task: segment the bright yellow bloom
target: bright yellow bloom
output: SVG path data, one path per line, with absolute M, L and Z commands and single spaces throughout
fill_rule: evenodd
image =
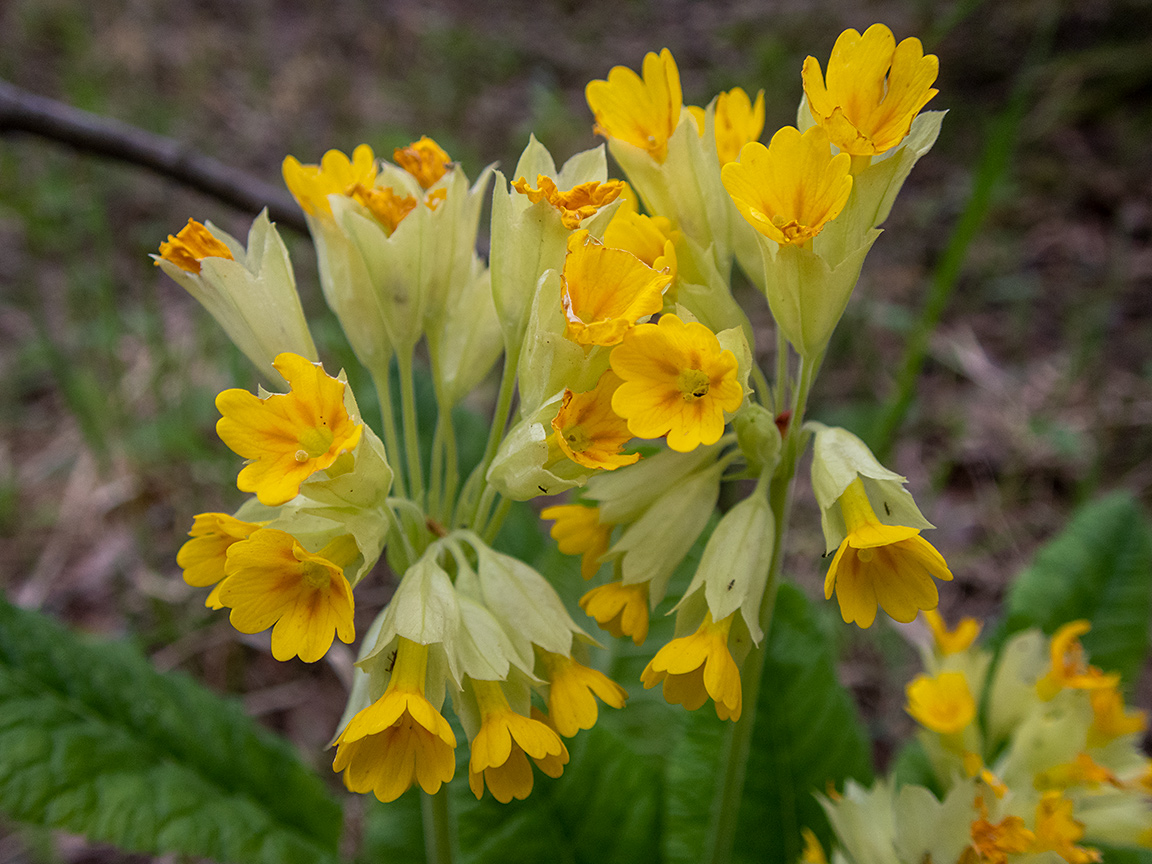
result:
M 881 24 L 874 24 L 862 35 L 853 29 L 846 30 L 838 38 L 830 55 L 826 79 L 816 58 L 807 56 L 802 69 L 803 86 L 813 118 L 826 130 L 830 139 L 841 151 L 856 156 L 870 156 L 883 153 L 896 146 L 907 136 L 913 119 L 938 91 L 931 86 L 939 73 L 936 55 L 924 55 L 921 42 L 915 38 L 905 39 L 897 45 L 890 29 Z
M 857 477 L 842 494 L 840 503 L 848 533 L 834 556 L 825 580 L 825 596 L 830 599 L 835 591 L 843 619 L 867 629 L 874 621 L 878 604 L 895 620 L 905 624 L 912 621 L 919 610 L 934 609 L 938 603 L 938 593 L 931 577 L 950 582 L 952 575 L 943 558 L 931 544 L 919 536 L 919 528 L 884 525 L 879 521 L 868 500 L 862 481 Z
M 1057 791 L 1047 791 L 1043 796 L 1036 809 L 1035 843 L 1026 851 L 1036 853 L 1053 850 L 1069 864 L 1089 864 L 1102 861 L 1100 851 L 1075 845 L 1084 835 L 1084 824 L 1073 818 L 1074 803 Z
M 987 864 L 1007 864 L 1009 853 L 1020 853 L 1029 850 L 1035 840 L 1035 835 L 1025 827 L 1023 819 L 1018 816 L 1007 816 L 998 823 L 993 824 L 988 821 L 988 811 L 982 797 L 978 797 L 975 803 L 982 815 L 971 823 L 970 832 L 972 843 L 960 860 L 960 864 L 975 864 L 975 862 L 987 862 Z
M 804 864 L 828 864 L 827 858 L 821 845 L 815 834 L 809 828 L 805 827 L 802 830 L 802 837 L 804 841 L 804 848 L 801 855 L 800 861 Z
M 637 212 L 634 206 L 628 207 L 622 204 L 614 214 L 603 234 L 603 242 L 605 246 L 630 252 L 654 270 L 669 272 L 670 281 L 669 293 L 677 273 L 677 262 L 674 244 L 676 233 L 670 220 L 664 217 L 651 217 Z
M 282 173 L 286 184 L 303 210 L 310 215 L 331 215 L 331 208 L 327 198 L 331 194 L 351 195 L 356 186 L 368 189 L 373 187 L 377 172 L 374 154 L 368 145 L 362 144 L 355 149 L 351 160 L 340 151 L 330 150 L 323 156 L 320 165 L 302 164 L 293 156 L 286 157 L 282 165 Z
M 705 326 L 696 322 L 685 323 L 673 314 L 666 314 L 655 324 L 642 324 L 633 329 L 611 355 L 612 370 L 624 380 L 611 399 L 614 412 L 625 418 L 633 435 L 643 438 L 655 438 L 667 435 L 668 447 L 679 452 L 689 452 L 701 444 L 710 445 L 720 439 L 724 426 L 724 412 L 736 412 L 743 400 L 743 391 L 737 377 L 737 361 L 733 352 L 721 348 L 717 337 Z
M 945 735 L 952 735 L 962 731 L 974 721 L 977 707 L 964 674 L 960 672 L 944 672 L 935 677 L 920 675 L 906 685 L 907 711 L 914 719 L 929 730 Z
M 579 605 L 586 613 L 597 621 L 598 626 L 617 638 L 629 636 L 637 646 L 644 644 L 649 628 L 649 612 L 648 583 L 628 584 L 617 581 L 593 588 L 580 599 Z
M 351 195 L 368 209 L 376 220 L 385 228 L 387 234 L 391 235 L 400 223 L 417 205 L 416 197 L 409 195 L 400 196 L 390 187 L 369 187 L 357 186 L 352 191 Z
M 717 714 L 721 720 L 738 720 L 741 714 L 742 698 L 740 672 L 728 648 L 728 637 L 735 613 L 713 623 L 711 613 L 706 613 L 703 622 L 694 634 L 674 639 L 660 649 L 646 667 L 640 678 L 646 690 L 663 681 L 663 694 L 670 704 L 682 704 L 689 710 L 697 710 L 710 696 L 714 701 Z
M 638 320 L 660 311 L 663 306 L 663 292 L 673 278 L 668 273 L 655 271 L 632 254 L 623 250 L 609 248 L 590 238 L 585 230 L 572 235 L 568 242 L 561 282 L 561 301 L 567 323 L 565 337 L 581 345 L 618 345 Z
M 1113 772 L 1093 760 L 1087 753 L 1080 752 L 1073 761 L 1056 765 L 1036 775 L 1033 781 L 1034 786 L 1038 791 L 1054 790 L 1064 790 L 1074 786 L 1083 786 L 1096 787 L 1105 783 L 1123 789 L 1123 784 Z
M 577 394 L 566 388 L 558 414 L 551 422 L 557 444 L 568 458 L 584 467 L 611 470 L 634 463 L 640 459 L 639 453 L 623 454 L 622 449 L 632 437 L 627 422 L 612 411 L 612 398 L 622 381 L 612 370 L 606 370 L 593 390 Z
M 538 173 L 536 180 L 538 188 L 533 189 L 523 176 L 510 184 L 518 192 L 527 196 L 532 204 L 545 200 L 560 213 L 563 226 L 571 230 L 577 229 L 582 220 L 593 215 L 601 208 L 616 200 L 625 185 L 621 180 L 611 180 L 604 182 L 588 181 L 565 191 L 560 191 L 552 178 Z
M 982 628 L 982 624 L 977 619 L 966 617 L 961 619 L 954 630 L 949 630 L 946 623 L 936 609 L 923 611 L 922 616 L 932 632 L 937 650 L 943 656 L 953 655 L 965 651 L 974 643 Z
M 251 461 L 239 473 L 236 484 L 241 491 L 254 492 L 262 504 L 273 506 L 284 504 L 299 493 L 300 484 L 314 473 L 329 468 L 342 453 L 353 451 L 360 439 L 364 424 L 353 422 L 344 405 L 345 383 L 325 374 L 321 365 L 294 354 L 282 353 L 273 364 L 289 384 L 292 392 L 260 398 L 240 388 L 223 391 L 216 399 L 216 407 L 223 416 L 217 423 L 217 434 L 231 450 Z
M 742 88 L 737 87 L 730 91 L 719 93 L 714 113 L 714 134 L 720 166 L 738 160 L 743 145 L 758 140 L 763 130 L 765 120 L 764 91 L 760 90 L 754 103 Z M 705 134 L 706 110 L 697 106 L 686 106 L 696 121 L 700 135 Z
M 274 658 L 283 661 L 298 655 L 305 662 L 314 662 L 324 656 L 336 635 L 345 643 L 352 643 L 354 635 L 352 590 L 342 569 L 354 561 L 359 552 L 351 535 L 339 537 L 317 553 L 310 553 L 290 534 L 279 530 L 263 528 L 231 546 L 227 556 L 227 578 L 219 585 L 219 603 L 232 609 L 229 620 L 240 633 L 256 633 L 273 626 L 271 647 Z
M 225 577 L 226 551 L 236 542 L 246 539 L 264 524 L 246 522 L 224 513 L 204 513 L 196 515 L 189 535 L 192 539 L 184 543 L 177 555 L 177 563 L 184 571 L 183 577 L 187 584 L 197 587 L 204 587 L 215 584 Z
M 598 717 L 597 696 L 608 705 L 618 709 L 623 707 L 627 698 L 627 691 L 601 672 L 585 666 L 566 655 L 539 651 L 550 686 L 548 700 L 548 714 L 557 731 L 564 737 L 573 737 L 580 729 L 592 729 Z
M 202 223 L 190 218 L 186 226 L 179 231 L 177 235 L 169 235 L 167 241 L 160 244 L 159 257 L 154 263 L 159 267 L 159 259 L 165 260 L 190 273 L 199 274 L 201 270 L 201 261 L 206 258 L 217 257 L 235 260 L 229 248 L 212 234 Z
M 1036 686 L 1039 697 L 1044 700 L 1050 700 L 1063 688 L 1088 690 L 1113 689 L 1119 684 L 1120 676 L 1114 673 L 1106 675 L 1096 667 L 1088 665 L 1079 638 L 1091 629 L 1091 624 L 1086 620 L 1076 620 L 1061 626 L 1051 638 L 1050 647 L 1051 666 L 1049 672 L 1037 681 Z
M 403 148 L 396 148 L 393 153 L 393 161 L 400 167 L 416 178 L 424 189 L 428 189 L 446 174 L 452 163 L 451 157 L 431 138 L 425 136 Z
M 740 213 L 758 232 L 780 244 L 803 245 L 819 234 L 826 224 L 839 214 L 847 202 L 853 182 L 850 172 L 851 159 L 845 152 L 832 156 L 827 134 L 819 127 L 813 127 L 802 134 L 794 127 L 785 126 L 775 134 L 767 148 L 755 141 L 746 144 L 741 151 L 739 161 L 726 164 L 722 170 L 722 180 Z
M 534 779 L 528 757 L 550 775 L 568 761 L 566 748 L 557 733 L 546 723 L 517 713 L 510 706 L 499 681 L 472 680 L 481 718 L 481 727 L 472 741 L 469 768 L 469 784 L 477 799 L 482 797 L 485 786 L 500 803 L 508 803 L 512 798 L 525 799 L 531 791 Z
M 604 136 L 618 139 L 648 152 L 656 162 L 663 163 L 667 155 L 667 144 L 679 122 L 682 105 L 682 95 L 678 70 L 669 50 L 665 48 L 657 55 L 649 51 L 642 62 L 643 79 L 628 67 L 617 66 L 609 71 L 607 80 L 592 80 L 586 87 L 586 100 L 596 120 L 595 132 Z
M 333 765 L 333 771 L 344 771 L 344 783 L 351 792 L 372 792 L 383 802 L 393 801 L 417 782 L 427 794 L 434 794 L 454 775 L 456 739 L 448 723 L 424 696 L 429 648 L 399 636 L 392 674 L 384 694 L 374 703 L 356 714 L 335 741 L 338 748 Z
M 560 551 L 567 555 L 582 555 L 581 574 L 585 580 L 591 579 L 599 570 L 601 557 L 608 549 L 612 527 L 599 521 L 600 508 L 571 504 L 552 506 L 541 511 L 541 518 L 556 521 L 549 532 L 552 539 L 556 540 Z
M 1144 732 L 1147 727 L 1147 714 L 1143 711 L 1126 712 L 1123 698 L 1117 687 L 1090 690 L 1090 696 L 1093 713 L 1093 721 L 1088 733 L 1087 742 L 1089 747 L 1100 747 L 1121 736 Z

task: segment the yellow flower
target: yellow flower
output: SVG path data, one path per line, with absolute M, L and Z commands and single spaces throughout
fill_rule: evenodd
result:
M 944 672 L 935 677 L 920 675 L 906 685 L 907 711 L 915 720 L 928 729 L 943 735 L 953 735 L 962 731 L 972 723 L 976 715 L 976 704 L 964 674 L 960 672 Z
M 355 187 L 372 188 L 377 174 L 375 159 L 372 148 L 363 143 L 355 149 L 351 160 L 340 151 L 330 150 L 323 156 L 320 165 L 302 164 L 293 156 L 286 157 L 282 165 L 282 172 L 286 184 L 303 210 L 310 215 L 331 215 L 331 208 L 327 198 L 331 194 L 351 195 Z
M 938 74 L 938 61 L 935 55 L 924 56 L 921 41 L 910 37 L 896 45 L 892 32 L 884 25 L 874 24 L 862 35 L 853 29 L 846 30 L 837 39 L 829 59 L 826 79 L 815 57 L 808 56 L 802 67 L 803 86 L 813 118 L 826 130 L 832 143 L 844 152 L 856 156 L 870 156 L 883 153 L 896 146 L 907 136 L 913 119 L 938 92 L 931 87 Z
M 618 345 L 639 319 L 660 311 L 663 306 L 663 292 L 671 280 L 671 274 L 656 271 L 625 250 L 608 248 L 589 237 L 585 230 L 572 235 L 568 242 L 561 282 L 561 301 L 567 323 L 565 337 L 581 345 Z
M 366 207 L 373 216 L 385 229 L 389 235 L 394 232 L 399 224 L 416 206 L 417 202 L 415 197 L 411 195 L 399 196 L 393 189 L 385 187 L 370 187 L 356 186 L 351 193 L 354 198 Z
M 1113 772 L 1093 760 L 1087 753 L 1080 752 L 1072 762 L 1058 764 L 1034 776 L 1033 784 L 1036 789 L 1042 791 L 1055 789 L 1062 790 L 1075 786 L 1096 787 L 1105 783 L 1118 788 L 1123 788 L 1123 784 Z
M 354 635 L 352 590 L 342 570 L 356 559 L 358 550 L 350 534 L 339 537 L 317 553 L 310 553 L 290 534 L 279 530 L 263 528 L 231 546 L 227 555 L 227 578 L 220 584 L 219 603 L 232 609 L 229 620 L 240 633 L 256 633 L 273 626 L 271 647 L 274 658 L 282 661 L 298 655 L 304 662 L 314 662 L 324 656 L 336 635 L 345 643 L 352 643 Z
M 998 823 L 990 823 L 987 809 L 982 797 L 978 797 L 975 803 L 982 815 L 971 823 L 970 830 L 972 844 L 960 860 L 960 864 L 983 862 L 990 864 L 1007 864 L 1009 853 L 1019 853 L 1028 851 L 1035 840 L 1035 835 L 1025 827 L 1023 819 L 1018 816 L 1007 816 Z
M 431 138 L 423 136 L 420 140 L 412 143 L 403 148 L 396 148 L 393 153 L 393 161 L 400 167 L 416 178 L 424 189 L 428 189 L 446 174 L 452 163 L 451 157 Z
M 982 624 L 977 619 L 966 617 L 961 619 L 954 630 L 949 630 L 945 621 L 936 609 L 923 611 L 922 616 L 932 632 L 937 651 L 944 656 L 960 653 L 966 650 L 974 643 L 982 628 Z
M 177 555 L 177 563 L 184 571 L 183 577 L 186 583 L 195 587 L 204 587 L 218 583 L 226 577 L 226 551 L 236 542 L 244 540 L 266 523 L 252 523 L 243 521 L 223 513 L 203 513 L 195 516 L 189 535 L 192 539 L 184 543 Z M 217 588 L 210 592 L 205 604 L 210 608 L 220 609 Z
M 813 127 L 802 135 L 795 127 L 785 126 L 773 136 L 768 147 L 754 141 L 745 145 L 740 154 L 740 161 L 726 164 L 722 170 L 722 180 L 740 213 L 758 232 L 780 244 L 803 245 L 819 234 L 826 224 L 839 214 L 847 202 L 854 181 L 849 173 L 851 160 L 845 152 L 832 156 L 827 134 L 819 127 Z
M 655 438 L 667 435 L 668 447 L 679 452 L 689 452 L 701 444 L 710 445 L 720 439 L 724 426 L 724 412 L 736 412 L 743 400 L 743 391 L 737 377 L 737 359 L 731 351 L 721 349 L 718 339 L 708 328 L 697 322 L 685 323 L 673 314 L 666 314 L 655 324 L 642 324 L 633 329 L 611 355 L 611 367 L 624 381 L 612 397 L 612 407 L 616 414 L 625 418 L 633 435 L 643 438 Z
M 159 260 L 165 260 L 190 273 L 199 274 L 201 270 L 201 261 L 206 258 L 217 257 L 235 260 L 230 249 L 210 232 L 205 225 L 190 218 L 186 226 L 179 231 L 177 235 L 169 235 L 167 241 L 160 244 L 159 257 L 154 263 L 159 267 Z
M 1088 733 L 1087 744 L 1091 747 L 1100 747 L 1121 736 L 1144 732 L 1147 727 L 1147 713 L 1142 711 L 1127 712 L 1121 695 L 1117 687 L 1090 690 L 1090 697 L 1093 714 L 1093 721 Z
M 541 518 L 556 521 L 549 532 L 552 539 L 556 540 L 560 551 L 567 555 L 582 555 L 581 574 L 585 580 L 591 579 L 599 570 L 601 557 L 608 549 L 612 526 L 599 522 L 600 508 L 588 507 L 577 504 L 551 506 L 541 511 Z
M 848 532 L 831 563 L 825 581 L 825 596 L 830 599 L 835 590 L 843 619 L 865 628 L 873 624 L 878 603 L 894 620 L 904 623 L 912 621 L 919 610 L 934 609 L 938 603 L 938 594 L 932 576 L 949 582 L 953 577 L 943 558 L 930 543 L 919 536 L 919 528 L 884 525 L 877 518 L 868 500 L 862 481 L 857 477 L 840 496 L 840 504 Z
M 237 486 L 241 491 L 254 492 L 262 504 L 273 506 L 284 504 L 299 493 L 300 484 L 314 473 L 329 468 L 342 453 L 353 451 L 360 439 L 364 424 L 353 422 L 344 405 L 345 383 L 327 375 L 321 366 L 295 354 L 279 354 L 273 365 L 289 383 L 292 391 L 287 394 L 275 394 L 262 399 L 244 390 L 234 389 L 224 391 L 216 398 L 216 406 L 223 416 L 217 423 L 217 434 L 231 450 L 251 461 L 238 473 Z
M 632 437 L 626 421 L 614 413 L 611 406 L 613 395 L 622 382 L 610 369 L 603 373 L 593 390 L 577 394 L 566 388 L 558 414 L 551 422 L 556 443 L 568 458 L 584 467 L 611 470 L 635 463 L 641 457 L 638 453 L 622 455 L 621 450 Z
M 663 681 L 663 694 L 670 704 L 682 704 L 689 710 L 697 710 L 710 696 L 714 701 L 717 714 L 721 720 L 738 720 L 741 714 L 742 693 L 739 669 L 727 648 L 728 637 L 735 613 L 717 622 L 713 622 L 710 612 L 706 613 L 702 625 L 691 635 L 674 639 L 660 649 L 646 667 L 640 679 L 647 690 Z
M 565 737 L 573 737 L 580 729 L 592 729 L 598 717 L 597 696 L 608 705 L 618 709 L 623 707 L 627 698 L 626 690 L 601 672 L 585 666 L 568 656 L 541 650 L 540 653 L 550 686 L 548 700 L 548 714 L 559 734 Z
M 1105 675 L 1100 669 L 1087 664 L 1079 638 L 1091 629 L 1091 624 L 1086 620 L 1078 620 L 1062 625 L 1050 639 L 1050 651 L 1051 664 L 1049 672 L 1036 682 L 1038 696 L 1045 701 L 1052 699 L 1062 688 L 1091 690 L 1114 689 L 1120 682 L 1120 674 Z
M 511 708 L 499 682 L 472 680 L 481 719 L 481 727 L 472 741 L 469 768 L 469 784 L 477 799 L 482 797 L 485 784 L 496 800 L 502 803 L 527 797 L 533 786 L 533 777 L 528 757 L 551 776 L 558 776 L 563 764 L 567 764 L 567 750 L 556 731 L 540 720 L 524 716 Z
M 617 581 L 593 588 L 580 599 L 579 605 L 586 613 L 597 621 L 598 626 L 617 638 L 629 636 L 637 646 L 644 644 L 649 628 L 648 583 L 628 584 Z
M 738 160 L 743 145 L 758 140 L 763 130 L 765 120 L 764 91 L 760 90 L 754 103 L 742 88 L 737 87 L 730 91 L 719 93 L 714 113 L 714 134 L 720 166 Z M 700 135 L 705 134 L 706 110 L 697 106 L 686 106 L 696 121 Z
M 1047 791 L 1037 806 L 1035 829 L 1035 843 L 1026 851 L 1036 853 L 1053 850 L 1069 864 L 1089 864 L 1102 861 L 1100 851 L 1075 845 L 1084 835 L 1084 825 L 1072 817 L 1074 806 L 1073 801 L 1064 797 L 1059 791 Z
M 801 855 L 800 861 L 804 864 L 828 864 L 827 858 L 819 841 L 814 833 L 811 829 L 804 827 L 802 830 L 802 837 L 804 841 L 804 848 Z
M 448 723 L 424 695 L 429 648 L 398 636 L 394 666 L 387 688 L 381 698 L 355 715 L 335 742 L 338 748 L 333 765 L 333 771 L 344 771 L 344 783 L 351 792 L 372 792 L 383 802 L 393 801 L 417 782 L 427 794 L 434 794 L 454 775 L 456 739 Z
M 667 143 L 678 125 L 682 106 L 682 95 L 678 70 L 669 50 L 664 48 L 659 55 L 649 52 L 643 60 L 643 79 L 628 67 L 617 66 L 610 70 L 607 80 L 592 80 L 586 87 L 586 99 L 596 121 L 595 131 L 604 136 L 618 139 L 648 152 L 656 162 L 663 163 L 667 155 Z
M 560 191 L 552 178 L 538 173 L 536 182 L 538 187 L 534 190 L 523 176 L 510 184 L 518 192 L 527 196 L 531 204 L 545 200 L 560 213 L 562 225 L 571 230 L 577 229 L 582 220 L 593 215 L 601 208 L 616 200 L 624 186 L 623 181 L 611 180 L 604 182 L 588 181 L 565 191 Z
M 652 217 L 636 212 L 634 205 L 629 207 L 622 204 L 614 214 L 603 234 L 603 242 L 605 246 L 630 252 L 650 267 L 657 271 L 665 271 L 670 275 L 669 299 L 677 272 L 677 261 L 674 244 L 676 232 L 670 220 L 664 217 Z

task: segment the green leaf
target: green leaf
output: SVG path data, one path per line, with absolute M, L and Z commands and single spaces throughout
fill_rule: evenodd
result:
M 15 819 L 87 835 L 90 839 L 145 853 L 179 853 L 247 864 L 308 864 L 335 860 L 342 823 L 340 809 L 315 774 L 302 765 L 288 743 L 260 729 L 236 704 L 218 697 L 184 676 L 160 674 L 131 646 L 78 637 L 44 616 L 15 608 L 0 599 L 0 810 Z
M 1103 854 L 1103 860 L 1111 864 L 1152 864 L 1152 850 L 1103 846 L 1096 846 Z
M 1128 493 L 1120 492 L 1080 507 L 1062 533 L 1039 550 L 1031 566 L 1017 577 L 1008 594 L 1005 620 L 996 642 L 1020 630 L 1035 626 L 1050 634 L 1067 621 L 1085 618 L 1091 621 L 1094 629 L 1081 640 L 1093 664 L 1107 671 L 1119 671 L 1129 686 L 1137 682 L 1149 650 L 1149 620 L 1152 615 L 1152 543 L 1148 523 L 1138 503 Z
M 813 829 L 827 848 L 831 835 L 825 817 L 812 792 L 824 791 L 829 780 L 839 786 L 848 776 L 868 785 L 872 778 L 870 744 L 849 693 L 838 683 L 833 647 L 805 596 L 795 587 L 783 583 L 779 588 L 759 697 L 733 858 L 737 862 L 796 862 L 802 849 L 801 827 Z M 707 837 L 709 813 L 721 767 L 720 759 L 727 730 L 708 705 L 692 714 L 684 736 L 670 761 L 664 849 L 668 862 L 697 862 Z

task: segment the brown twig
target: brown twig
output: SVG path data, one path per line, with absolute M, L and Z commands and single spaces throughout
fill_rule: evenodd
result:
M 289 226 L 303 233 L 308 231 L 305 219 L 289 193 L 199 152 L 180 142 L 154 134 L 122 122 L 78 109 L 31 93 L 0 79 L 0 135 L 21 132 L 36 135 L 71 146 L 81 152 L 96 154 L 146 168 L 240 209 L 254 213 L 267 206 L 270 219 L 282 226 Z

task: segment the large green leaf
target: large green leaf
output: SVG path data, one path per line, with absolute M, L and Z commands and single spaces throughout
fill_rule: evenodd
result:
M 145 853 L 180 853 L 243 864 L 310 864 L 334 860 L 342 824 L 340 808 L 314 773 L 301 764 L 289 744 L 255 726 L 238 705 L 213 694 L 182 675 L 160 675 L 131 646 L 78 637 L 42 615 L 18 609 L 0 599 L 0 811 L 15 819 L 87 835 L 90 839 Z
M 1070 620 L 1087 618 L 1094 627 L 1082 640 L 1093 664 L 1106 670 L 1118 670 L 1130 686 L 1138 679 L 1149 651 L 1149 621 L 1152 614 L 1152 543 L 1148 523 L 1138 503 L 1128 493 L 1120 492 L 1083 506 L 1077 511 L 1063 532 L 1039 550 L 1031 566 L 1016 579 L 1007 598 L 1005 623 L 999 634 L 1000 638 L 1029 627 L 1038 627 L 1049 633 Z
M 849 693 L 837 681 L 833 647 L 803 593 L 788 584 L 780 586 L 771 629 L 736 836 L 734 862 L 796 862 L 802 849 L 800 828 L 812 827 L 827 845 L 830 834 L 825 817 L 812 792 L 825 790 L 829 781 L 839 785 L 849 776 L 867 784 L 872 780 L 870 745 Z M 709 704 L 692 715 L 685 734 L 670 761 L 664 851 L 669 862 L 698 862 L 707 835 L 709 812 L 721 767 L 720 756 L 727 729 L 711 710 Z

